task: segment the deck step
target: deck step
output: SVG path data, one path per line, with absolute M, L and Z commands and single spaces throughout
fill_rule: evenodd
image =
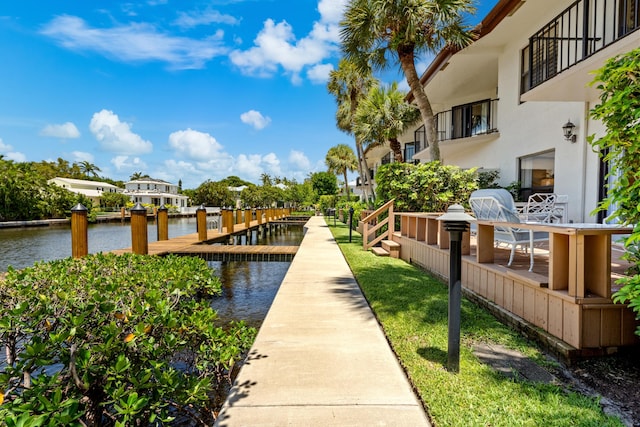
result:
M 375 255 L 380 256 L 389 256 L 389 252 L 381 247 L 379 247 L 375 246 L 377 247 L 372 247 L 371 250 Z
M 391 257 L 395 258 L 399 258 L 400 252 L 400 244 L 394 241 L 390 240 L 382 240 L 381 243 L 382 248 L 388 252 Z

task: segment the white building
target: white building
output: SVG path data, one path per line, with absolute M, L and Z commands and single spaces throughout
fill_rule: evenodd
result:
M 478 26 L 479 38 L 468 47 L 459 51 L 443 49 L 420 78 L 437 117 L 442 162 L 466 168 L 477 167 L 500 171 L 500 185 L 506 186 L 516 181 L 520 181 L 522 199 L 535 192 L 551 192 L 568 196 L 567 219 L 577 222 L 601 222 L 606 214 L 595 216 L 591 213 L 606 194 L 605 179 L 608 169 L 586 140 L 589 135 L 602 135 L 605 131 L 603 125 L 589 117 L 589 112 L 599 101 L 598 89 L 587 84 L 593 79 L 592 71 L 602 67 L 607 59 L 640 46 L 638 1 L 634 0 L 500 0 Z M 402 138 L 406 161 L 429 161 L 429 153 L 425 143 L 424 127 L 405 132 Z M 381 164 L 390 161 L 388 147 L 373 149 L 367 153 L 369 166 L 375 169 Z M 574 125 L 572 138 L 565 138 L 562 127 L 569 122 Z
M 138 180 L 130 181 L 125 184 L 124 194 L 130 196 L 132 202 L 137 203 L 155 205 L 155 206 L 168 205 L 176 206 L 180 210 L 187 207 L 188 201 L 188 197 L 178 193 L 178 186 L 161 180 L 147 179 L 140 179 Z
M 57 177 L 49 180 L 48 183 L 56 185 L 74 193 L 83 195 L 91 199 L 94 205 L 99 205 L 101 197 L 103 193 L 121 193 L 125 190 L 111 184 L 104 182 L 103 182 Z

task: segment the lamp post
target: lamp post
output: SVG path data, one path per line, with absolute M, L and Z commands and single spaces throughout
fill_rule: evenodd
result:
M 354 209 L 355 208 L 351 207 L 349 209 L 349 240 L 350 244 L 352 240 L 352 224 Z
M 461 205 L 455 204 L 450 206 L 445 214 L 436 219 L 440 221 L 444 221 L 445 230 L 449 232 L 450 240 L 450 262 L 449 285 L 448 314 L 448 370 L 454 372 L 459 372 L 460 349 L 461 295 L 462 233 L 467 231 L 470 221 L 475 221 L 475 218 L 465 213 L 464 209 Z

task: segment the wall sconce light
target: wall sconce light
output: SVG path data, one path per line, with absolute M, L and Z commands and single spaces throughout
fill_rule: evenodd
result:
M 565 139 L 566 140 L 575 143 L 577 138 L 578 137 L 574 134 L 574 130 L 576 126 L 570 121 L 569 121 L 562 127 Z

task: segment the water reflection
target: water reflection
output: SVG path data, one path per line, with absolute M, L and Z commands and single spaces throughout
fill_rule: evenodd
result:
M 0 272 L 5 271 L 9 265 L 19 269 L 32 266 L 36 261 L 47 261 L 66 258 L 71 256 L 71 235 L 70 226 L 51 226 L 44 227 L 0 229 Z M 131 231 L 129 223 L 110 223 L 90 224 L 88 228 L 88 249 L 90 253 L 106 252 L 131 246 Z M 169 238 L 175 237 L 196 232 L 196 218 L 191 218 L 169 219 Z M 150 242 L 157 241 L 157 234 L 155 222 L 150 222 L 148 226 L 148 238 Z

